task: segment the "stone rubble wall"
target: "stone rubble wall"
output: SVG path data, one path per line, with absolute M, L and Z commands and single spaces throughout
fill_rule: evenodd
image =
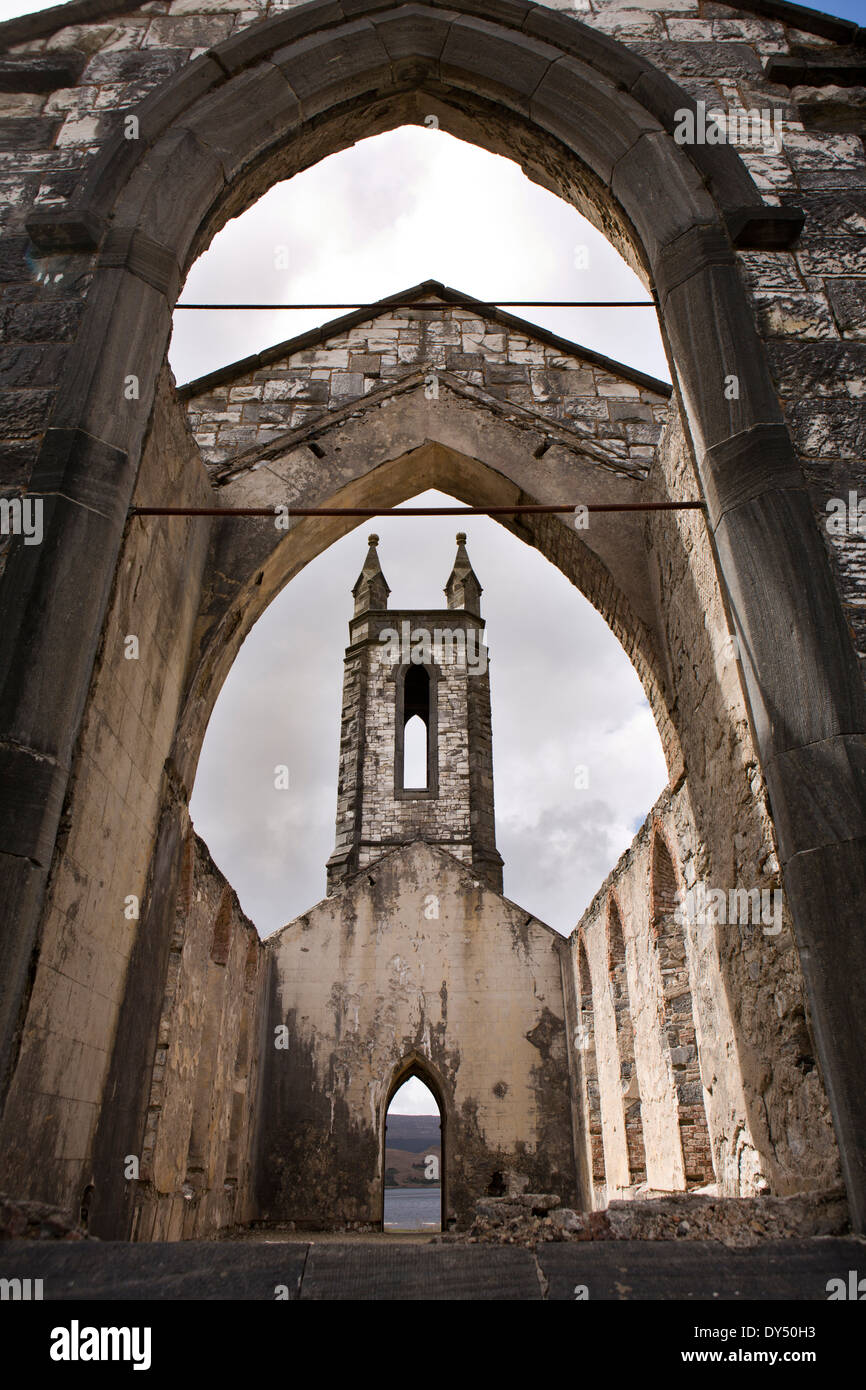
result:
M 750 1193 L 756 1183 L 782 1193 L 835 1183 L 838 1159 L 797 947 L 785 908 L 781 933 L 772 936 L 755 929 L 697 927 L 689 940 L 692 979 L 700 985 L 693 997 L 704 1081 L 712 1086 L 712 1134 L 717 1177 L 726 1192 Z M 677 691 L 677 722 L 687 776 L 672 801 L 672 818 L 663 828 L 674 865 L 686 889 L 700 882 L 727 892 L 735 887 L 773 891 L 783 887 L 771 810 L 744 697 L 741 654 L 733 638 L 710 540 L 702 520 L 696 513 L 656 514 L 647 522 L 647 538 L 672 685 Z M 659 444 L 657 484 L 663 496 L 690 495 L 695 485 L 693 465 L 679 421 L 672 415 Z M 758 1161 L 754 1147 L 767 1157 Z
M 487 743 L 471 741 L 475 772 L 482 763 L 492 768 L 489 728 L 489 679 L 486 673 L 467 675 L 467 667 L 447 641 L 431 648 L 435 669 L 435 728 L 438 770 L 437 795 L 420 797 L 398 796 L 395 786 L 395 761 L 398 663 L 394 664 L 379 634 L 388 629 L 401 634 L 404 621 L 411 631 L 484 631 L 480 624 L 457 610 L 389 611 L 384 614 L 372 614 L 352 621 L 352 641 L 347 653 L 344 685 L 335 856 L 355 851 L 347 871 L 358 872 L 398 844 L 417 839 L 438 843 L 468 865 L 474 862 L 477 849 L 494 846 L 492 771 L 485 792 L 483 809 L 474 804 L 470 759 L 470 720 L 475 702 L 487 700 Z M 344 874 L 335 871 L 329 875 L 329 891 Z M 469 655 L 486 662 L 486 648 Z
M 691 1058 L 680 1033 L 666 1030 L 663 967 L 653 916 L 656 839 L 661 837 L 674 863 L 678 885 L 693 884 L 710 854 L 694 823 L 688 784 L 662 793 L 631 845 L 599 889 L 568 941 L 577 1001 L 581 1000 L 577 957 L 583 943 L 591 975 L 592 1019 L 575 1009 L 568 1026 L 576 1055 L 574 1104 L 588 1114 L 587 1083 L 598 1078 L 605 1181 L 593 1183 L 593 1206 L 601 1209 L 612 1199 L 635 1199 L 647 1190 L 671 1192 L 699 1185 L 687 1181 L 684 1143 L 696 1142 L 693 1112 L 684 1130 L 678 1120 L 678 1100 L 703 1107 L 710 1136 L 714 1173 L 708 1173 L 709 1185 L 726 1198 L 832 1189 L 839 1181 L 838 1158 L 826 1098 L 806 1018 L 803 989 L 786 911 L 780 935 L 766 936 L 760 923 L 695 924 L 680 929 L 688 966 L 690 996 L 683 1011 L 694 1034 L 701 1086 L 681 1085 L 683 1067 Z M 617 905 L 623 929 L 646 1162 L 646 1183 L 636 1184 L 627 1146 L 622 1068 L 610 981 L 608 922 L 612 899 Z M 779 877 L 766 865 L 763 873 L 748 879 L 720 875 L 712 881 L 725 889 L 747 882 L 749 887 L 776 887 Z M 741 872 L 747 865 L 748 832 L 741 835 Z M 579 1126 L 590 1167 L 590 1135 L 583 1121 Z M 747 1012 L 734 990 L 744 990 L 751 981 Z M 593 1057 L 587 1058 L 588 1038 L 593 1045 Z
M 612 465 L 642 476 L 649 464 L 667 411 L 667 394 L 469 311 L 446 305 L 441 308 L 394 310 L 332 336 L 318 346 L 305 347 L 200 392 L 195 382 L 182 389 L 195 439 L 212 474 L 239 456 L 317 420 L 321 415 L 395 383 L 421 369 L 444 372 L 493 397 L 533 411 L 600 445 Z M 269 360 L 278 348 L 262 355 Z

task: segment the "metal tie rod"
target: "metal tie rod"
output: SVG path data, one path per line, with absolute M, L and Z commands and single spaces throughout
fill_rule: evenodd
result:
M 355 310 L 383 311 L 391 309 L 403 309 L 438 310 L 450 308 L 474 309 L 479 310 L 501 308 L 656 308 L 654 301 L 516 301 L 467 299 L 435 303 L 412 301 L 402 301 L 304 304 L 270 303 L 226 303 L 222 304 L 176 303 L 175 310 Z
M 326 508 L 287 508 L 288 517 L 343 517 L 376 518 L 381 517 L 490 516 L 524 514 L 573 514 L 577 506 L 585 505 L 588 513 L 602 513 L 689 510 L 703 510 L 705 504 L 700 501 L 668 501 L 597 504 L 529 504 L 505 506 L 473 507 Z M 132 507 L 129 514 L 133 516 L 274 517 L 276 505 L 271 507 L 205 508 L 179 507 Z

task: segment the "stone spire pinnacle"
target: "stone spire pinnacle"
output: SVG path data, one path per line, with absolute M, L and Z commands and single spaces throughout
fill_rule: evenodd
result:
M 390 588 L 381 569 L 377 549 L 379 538 L 376 534 L 371 534 L 368 538 L 369 549 L 359 577 L 352 591 L 355 601 L 355 617 L 369 611 L 387 610 Z
M 453 568 L 445 587 L 449 609 L 461 609 L 480 617 L 480 597 L 483 590 L 472 568 L 466 548 L 466 533 L 459 532 L 456 537 L 458 549 Z

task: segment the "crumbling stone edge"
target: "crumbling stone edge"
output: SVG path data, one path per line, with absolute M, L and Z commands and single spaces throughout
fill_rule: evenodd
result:
M 732 1248 L 754 1247 L 770 1241 L 850 1235 L 850 1220 L 844 1188 L 827 1191 L 778 1197 L 720 1198 L 713 1194 L 689 1192 L 655 1195 L 636 1200 L 612 1200 L 605 1209 L 581 1212 L 562 1207 L 557 1195 L 524 1193 L 481 1199 L 476 1205 L 476 1217 L 467 1232 L 444 1232 L 432 1238 L 432 1243 L 465 1244 L 485 1243 L 522 1245 L 532 1249 L 549 1242 L 578 1241 L 623 1241 L 711 1240 Z
M 43 1241 L 47 1240 L 76 1241 L 97 1239 L 88 1233 L 84 1225 L 67 1210 L 42 1202 L 17 1199 L 0 1192 L 0 1241 L 25 1239 Z

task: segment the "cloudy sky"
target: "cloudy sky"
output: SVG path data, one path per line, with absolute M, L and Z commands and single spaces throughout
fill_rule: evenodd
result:
M 515 164 L 459 141 L 441 131 L 407 127 L 360 143 L 271 190 L 249 212 L 227 224 L 189 274 L 181 303 L 370 303 L 430 278 L 491 302 L 518 300 L 649 299 L 643 286 L 601 234 L 564 202 L 530 182 Z M 297 334 L 338 315 L 317 311 L 176 313 L 171 362 L 179 383 Z M 639 310 L 513 310 L 555 332 L 665 379 L 668 373 L 653 309 Z

